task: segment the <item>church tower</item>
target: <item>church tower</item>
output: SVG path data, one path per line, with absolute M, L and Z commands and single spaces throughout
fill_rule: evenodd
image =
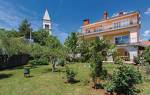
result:
M 43 19 L 43 29 L 45 29 L 49 31 L 49 35 L 52 35 L 52 28 L 51 19 L 49 15 L 48 10 L 46 9 Z

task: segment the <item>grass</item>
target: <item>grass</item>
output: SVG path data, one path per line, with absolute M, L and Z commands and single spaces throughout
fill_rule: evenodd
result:
M 86 83 L 90 80 L 89 75 L 90 70 L 89 68 L 89 64 L 80 63 L 76 64 L 72 64 L 68 66 L 72 68 L 78 73 L 76 79 L 79 80 L 80 80 L 80 82 L 73 84 L 65 84 L 64 81 L 63 77 L 65 77 L 64 71 L 64 69 L 60 67 L 58 68 L 61 69 L 61 72 L 53 72 L 55 73 L 50 72 L 50 70 L 51 66 L 47 65 L 48 66 L 39 66 L 36 68 L 31 69 L 31 77 L 29 78 L 24 78 L 23 73 L 23 69 L 22 67 L 9 70 L 0 71 L 0 95 L 100 95 L 100 92 L 92 90 L 90 86 Z M 138 88 L 142 89 L 142 93 L 139 94 L 142 95 L 148 95 L 150 92 L 150 76 L 146 76 L 143 73 L 143 76 L 145 76 L 144 80 L 144 81 L 142 84 L 138 85 Z M 116 69 L 114 68 L 118 66 L 113 64 L 105 64 L 104 67 L 110 72 L 108 73 L 112 73 L 113 69 Z

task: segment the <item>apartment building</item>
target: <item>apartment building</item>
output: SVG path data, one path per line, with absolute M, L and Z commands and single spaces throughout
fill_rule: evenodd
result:
M 81 27 L 81 31 L 82 31 L 79 35 L 79 37 L 82 37 L 87 40 L 91 40 L 96 38 L 97 37 L 101 38 L 99 39 L 103 39 L 107 40 L 113 44 L 115 44 L 117 47 L 117 55 L 129 61 L 133 61 L 134 57 L 138 55 L 138 45 L 139 41 L 140 27 L 140 16 L 139 12 L 120 12 L 115 15 L 111 17 L 108 16 L 108 12 L 106 11 L 105 10 L 103 17 L 100 21 L 92 23 L 90 23 L 89 19 L 87 19 L 83 21 L 83 25 Z

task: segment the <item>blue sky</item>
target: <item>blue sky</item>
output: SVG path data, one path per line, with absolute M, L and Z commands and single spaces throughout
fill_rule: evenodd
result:
M 148 0 L 0 0 L 0 28 L 2 28 L 13 29 L 11 28 L 17 29 L 20 22 L 25 18 L 27 18 L 31 23 L 34 30 L 38 29 L 42 27 L 42 18 L 44 14 L 46 8 L 47 8 L 52 19 L 53 23 L 53 34 L 56 36 L 63 42 L 64 40 L 70 32 L 77 32 L 82 24 L 82 20 L 88 18 L 90 19 L 90 22 L 94 22 L 102 19 L 103 13 L 106 9 L 107 10 L 110 17 L 115 13 L 122 11 L 140 11 L 141 17 L 141 24 L 142 22 L 141 29 L 141 39 L 144 40 L 150 39 L 150 1 Z

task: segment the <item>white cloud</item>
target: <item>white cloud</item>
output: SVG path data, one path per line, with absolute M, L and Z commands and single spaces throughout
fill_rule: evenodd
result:
M 150 13 L 150 8 L 148 8 L 144 13 L 147 15 L 149 15 Z
M 14 2 L 9 2 L 5 0 L 2 0 L 0 6 L 0 11 L 1 9 L 0 14 L 0 28 L 13 29 L 11 28 L 17 29 L 19 24 L 22 20 L 26 18 L 27 19 L 30 21 L 31 21 L 32 25 L 33 28 L 36 29 L 37 29 L 37 25 L 38 27 L 40 23 L 39 23 L 41 19 L 39 18 L 34 18 L 37 17 L 35 12 L 30 12 L 32 11 L 26 8 L 27 7 L 17 5 L 16 7 L 13 3 Z
M 0 28 L 10 29 L 14 28 L 12 29 L 17 29 L 18 27 L 18 26 L 22 20 L 26 18 L 27 19 L 28 19 L 31 24 L 33 29 L 36 30 L 40 28 L 42 28 L 42 22 L 40 16 L 36 16 L 40 14 L 37 14 L 37 13 L 23 6 L 19 5 L 16 6 L 12 3 L 14 2 L 9 2 L 6 0 L 2 0 L 0 4 Z M 69 34 L 63 31 L 66 31 L 62 28 L 61 28 L 59 24 L 55 23 L 53 23 L 53 35 L 58 37 L 59 40 L 63 43 L 66 38 L 68 35 Z
M 150 37 L 150 30 L 146 30 L 143 35 L 143 36 L 148 37 Z

